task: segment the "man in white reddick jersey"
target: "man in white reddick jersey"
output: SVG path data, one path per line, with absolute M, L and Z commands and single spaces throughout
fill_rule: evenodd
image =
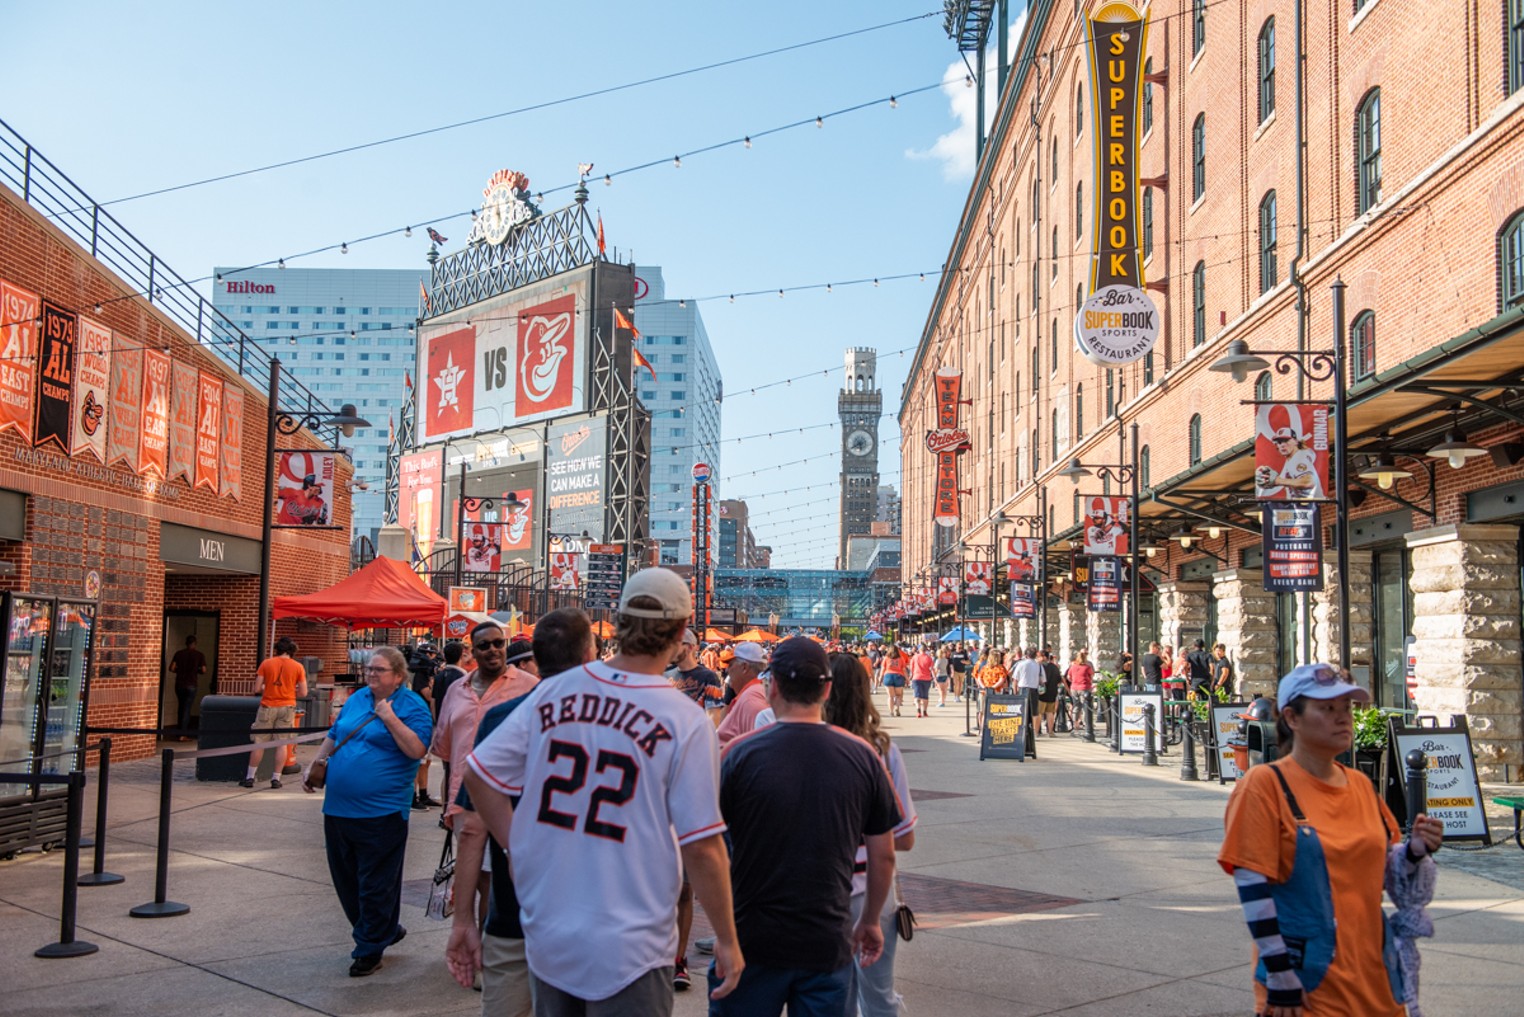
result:
M 682 864 L 716 932 L 715 963 L 723 982 L 711 994 L 720 999 L 734 988 L 744 967 L 733 918 L 728 860 L 718 802 L 719 753 L 713 724 L 661 674 L 677 653 L 693 607 L 684 580 L 667 569 L 641 570 L 626 583 L 615 619 L 620 652 L 610 660 L 577 667 L 541 684 L 467 759 L 465 782 L 474 805 L 499 843 L 507 843 L 519 901 L 537 1017 L 614 1017 L 671 1014 L 678 900 Z

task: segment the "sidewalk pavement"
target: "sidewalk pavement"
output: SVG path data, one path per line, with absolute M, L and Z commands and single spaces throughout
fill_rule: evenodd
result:
M 1244 1015 L 1250 1013 L 1250 947 L 1231 883 L 1214 864 L 1228 787 L 1178 781 L 1179 755 L 1165 755 L 1156 769 L 1069 737 L 1039 739 L 1037 760 L 978 762 L 976 739 L 962 737 L 963 707 L 950 703 L 923 720 L 908 716 L 887 721 L 905 756 L 920 818 L 915 850 L 900 857 L 904 891 L 922 923 L 913 942 L 899 944 L 896 980 L 912 1015 Z M 39 960 L 31 952 L 57 939 L 62 851 L 0 863 L 0 982 L 7 1016 L 198 1014 L 255 1017 L 294 1015 L 474 1015 L 481 997 L 452 983 L 441 961 L 448 925 L 423 918 L 423 885 L 439 856 L 438 812 L 413 813 L 403 919 L 410 933 L 372 978 L 347 978 L 350 933 L 328 879 L 318 800 L 291 783 L 280 791 L 195 782 L 190 761 L 176 768 L 168 897 L 192 907 L 183 918 L 133 919 L 126 912 L 153 897 L 158 771 L 157 759 L 118 765 L 112 774 L 108 869 L 128 877 L 123 885 L 79 890 L 78 938 L 99 944 L 99 953 L 79 959 Z M 1429 1017 L 1515 1015 L 1524 981 L 1524 853 L 1510 845 L 1478 854 L 1442 851 L 1435 939 L 1423 943 L 1425 1010 Z M 702 1015 L 705 958 L 690 952 L 695 988 L 677 998 L 677 1015 Z

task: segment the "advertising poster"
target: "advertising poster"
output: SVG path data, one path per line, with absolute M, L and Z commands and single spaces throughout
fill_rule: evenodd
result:
M 550 554 L 550 589 L 565 592 L 576 592 L 580 587 L 580 554 L 569 552 L 557 552 Z
M 1481 839 L 1491 843 L 1485 814 L 1485 805 L 1481 797 L 1469 733 L 1466 728 L 1408 727 L 1393 725 L 1393 739 L 1397 762 L 1395 768 L 1406 786 L 1405 756 L 1414 749 L 1422 750 L 1426 758 L 1426 809 L 1428 817 L 1445 822 L 1445 839 Z
M 601 541 L 603 535 L 607 438 L 607 419 L 602 416 L 590 419 L 555 423 L 549 428 L 546 455 L 547 501 L 550 531 L 578 536 L 585 532 L 595 541 Z
M 188 485 L 193 482 L 196 455 L 197 405 L 200 384 L 199 373 L 192 365 L 175 361 L 172 370 L 169 457 L 167 479 L 172 480 L 183 477 Z
M 222 381 L 217 375 L 200 371 L 197 413 L 196 444 L 195 487 L 208 487 L 215 495 L 219 489 L 220 446 L 222 425 Z
M 1276 592 L 1321 591 L 1323 587 L 1322 564 L 1322 531 L 1319 503 L 1265 502 L 1262 506 L 1263 583 L 1265 591 Z
M 533 545 L 533 526 L 535 498 L 533 490 L 521 489 L 511 492 L 505 492 L 498 504 L 507 505 L 512 498 L 522 503 L 518 509 L 505 509 L 503 515 L 502 551 L 530 551 Z
M 75 315 L 44 300 L 39 344 L 33 442 L 38 447 L 52 445 L 65 454 L 69 454 L 70 446 L 75 351 L 77 343 L 77 319 Z
M 1009 578 L 1015 581 L 1034 583 L 1041 580 L 1042 541 L 1036 538 L 1006 538 L 1006 553 Z
M 398 505 L 398 525 L 413 534 L 422 553 L 427 555 L 438 532 L 439 518 L 437 510 L 442 498 L 443 449 L 433 449 L 401 455 L 398 461 L 399 490 Z
M 33 395 L 35 384 L 38 334 L 37 319 L 40 308 L 40 299 L 37 295 L 6 282 L 0 282 L 0 431 L 13 428 L 24 441 L 30 442 L 32 435 Z
M 1093 612 L 1117 612 L 1121 610 L 1122 592 L 1122 571 L 1120 559 L 1112 557 L 1095 557 L 1090 560 L 1088 572 L 1088 611 Z
M 1010 603 L 1012 616 L 1019 619 L 1035 619 L 1037 615 L 1037 588 L 1035 584 L 1029 582 L 1013 581 L 1010 584 Z
M 1123 556 L 1129 554 L 1130 498 L 1118 496 L 1089 496 L 1084 499 L 1085 510 L 1083 551 L 1085 555 Z
M 958 580 L 956 576 L 938 576 L 938 588 L 936 598 L 938 604 L 942 606 L 955 606 L 958 599 Z
M 334 499 L 334 484 L 336 472 L 336 454 L 328 452 L 308 451 L 279 451 L 277 455 L 277 481 L 275 493 L 275 525 L 282 527 L 326 526 L 330 524 Z
M 1006 759 L 1024 761 L 1026 754 L 1026 697 L 1022 695 L 992 694 L 985 695 L 981 732 L 980 759 Z
M 1256 418 L 1255 463 L 1255 497 L 1261 500 L 1322 500 L 1330 497 L 1330 459 L 1329 406 L 1319 404 L 1258 404 Z
M 1241 721 L 1240 714 L 1247 710 L 1248 703 L 1223 704 L 1215 703 L 1211 706 L 1212 742 L 1211 749 L 1218 761 L 1219 782 L 1237 781 L 1243 774 L 1237 765 L 1236 757 L 1231 745 L 1240 738 L 1239 727 Z
M 138 472 L 154 471 L 162 478 L 166 477 L 168 469 L 170 395 L 172 361 L 168 354 L 152 349 L 143 349 L 143 377 L 140 443 L 138 455 Z
M 74 405 L 71 448 L 74 455 L 88 453 L 104 464 L 107 458 L 107 408 L 110 390 L 112 333 L 105 326 L 87 317 L 80 316 L 75 368 Z
M 1140 754 L 1145 752 L 1147 744 L 1144 709 L 1145 704 L 1152 704 L 1154 708 L 1153 746 L 1155 753 L 1161 753 L 1163 749 L 1161 734 L 1163 697 L 1159 692 L 1136 692 L 1132 693 L 1119 693 L 1120 729 L 1120 752 L 1124 754 Z
M 228 380 L 223 387 L 222 448 L 220 494 L 238 501 L 242 499 L 241 480 L 244 410 L 245 400 L 244 393 L 236 381 Z
M 138 470 L 140 438 L 143 382 L 143 354 L 139 340 L 123 335 L 113 336 L 115 348 L 112 356 L 109 407 L 109 430 L 107 436 L 107 465 L 123 462 L 132 470 Z
M 964 564 L 964 586 L 966 595 L 984 597 L 990 596 L 993 590 L 994 570 L 994 562 L 982 561 L 971 561 Z
M 462 565 L 462 571 L 473 573 L 495 573 L 501 570 L 502 552 L 502 524 L 481 522 L 467 522 L 464 527 L 465 554 Z

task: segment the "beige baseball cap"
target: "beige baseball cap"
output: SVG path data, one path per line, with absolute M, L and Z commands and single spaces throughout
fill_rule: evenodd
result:
M 632 617 L 668 619 L 689 619 L 693 613 L 692 598 L 686 582 L 675 572 L 662 568 L 648 568 L 634 574 L 626 583 L 623 589 L 617 613 Z M 629 607 L 631 599 L 643 596 L 656 600 L 661 606 L 657 608 Z

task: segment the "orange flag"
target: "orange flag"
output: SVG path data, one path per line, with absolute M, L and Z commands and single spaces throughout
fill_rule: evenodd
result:
M 642 335 L 630 319 L 619 309 L 616 306 L 613 310 L 618 327 L 622 328 L 631 332 L 633 339 L 639 339 Z
M 642 367 L 650 373 L 654 384 L 658 379 L 653 366 L 646 357 L 642 354 L 638 348 L 631 347 L 635 363 L 638 367 Z
M 603 223 L 601 217 L 601 212 L 599 212 L 597 222 L 597 244 L 598 252 L 601 256 L 606 253 L 606 241 Z

